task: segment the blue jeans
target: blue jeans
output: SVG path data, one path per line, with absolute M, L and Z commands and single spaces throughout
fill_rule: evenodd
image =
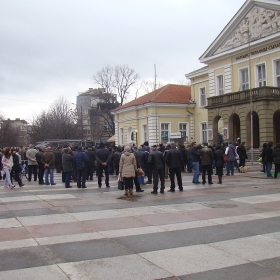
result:
M 45 184 L 47 185 L 52 184 L 53 186 L 54 182 L 54 169 L 52 168 L 46 168 L 45 171 Z M 49 174 L 50 176 L 50 183 L 49 180 Z
M 267 177 L 272 177 L 271 171 L 272 167 L 272 162 L 268 162 L 266 163 Z
M 71 172 L 64 172 L 65 176 L 65 187 L 69 187 L 70 186 Z
M 234 175 L 234 165 L 235 161 L 228 161 L 227 164 L 227 175 L 230 175 L 231 172 L 231 175 Z
M 193 168 L 194 169 L 193 182 L 198 182 L 199 180 L 199 162 L 192 162 Z
M 6 174 L 5 179 L 5 184 L 4 182 L 5 186 L 12 186 L 13 185 L 11 181 L 11 179 L 10 170 L 6 168 L 4 168 L 4 173 Z

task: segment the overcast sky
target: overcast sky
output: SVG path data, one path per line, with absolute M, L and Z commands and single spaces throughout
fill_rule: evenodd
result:
M 203 66 L 198 59 L 240 8 L 246 0 L 142 0 L 138 1 L 134 0 L 0 0 L 0 16 L 1 20 L 0 29 L 0 95 L 1 101 L 0 112 L 7 118 L 13 119 L 17 117 L 28 120 L 48 107 L 61 96 L 75 103 L 77 94 L 86 90 L 90 87 L 99 87 L 93 83 L 93 75 L 107 65 L 113 66 L 126 64 L 137 72 L 142 80 L 153 79 L 154 75 L 154 64 L 157 69 L 157 78 L 165 83 L 177 83 L 182 84 L 186 79 L 184 75 Z

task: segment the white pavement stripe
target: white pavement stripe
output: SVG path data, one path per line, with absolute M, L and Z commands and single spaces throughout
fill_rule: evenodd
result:
M 0 198 L 0 201 L 4 203 L 11 202 L 31 201 L 49 200 L 68 199 L 76 199 L 78 198 L 71 194 L 56 194 L 52 195 L 37 195 L 27 196 L 13 197 L 15 196 Z
M 213 219 L 196 221 L 155 226 L 150 226 L 115 230 L 101 231 L 89 233 L 72 234 L 72 235 L 55 236 L 39 238 L 35 238 L 35 241 L 41 245 L 49 245 L 63 243 L 79 242 L 86 241 L 102 239 L 107 238 L 115 238 L 129 236 L 133 236 L 145 234 L 149 234 L 181 230 L 192 229 L 203 227 L 214 226 L 221 224 L 225 225 L 238 222 L 263 219 L 270 217 L 276 217 L 280 216 L 280 211 L 273 212 L 269 212 L 264 215 L 253 214 L 220 219 Z M 1 249 L 2 243 L 6 246 L 5 244 L 10 244 L 9 246 L 12 248 L 20 248 L 21 246 L 17 244 L 22 244 L 22 247 L 29 247 L 22 243 L 18 243 L 18 241 L 8 241 L 9 243 L 5 242 L 0 242 L 0 251 Z M 273 239 L 280 239 L 280 233 L 275 233 L 271 234 L 267 234 L 263 235 Z
M 53 265 L 48 266 L 36 267 L 21 269 L 8 271 L 1 271 L 0 274 L 0 279 L 3 280 L 21 279 L 36 280 L 40 279 L 41 280 L 69 280 L 69 279 L 61 270 L 58 266 L 54 265 Z
M 54 214 L 52 215 L 31 216 L 23 217 L 18 217 L 18 220 L 23 224 L 21 225 L 25 226 L 46 225 L 47 224 L 66 223 L 77 222 L 77 220 L 68 214 Z
M 6 241 L 0 242 L 0 250 L 15 249 L 21 248 L 30 247 L 38 246 L 38 244 L 35 240 L 30 238 L 30 239 L 15 240 L 11 241 Z
M 236 198 L 235 198 L 229 200 L 235 201 L 242 202 L 250 204 L 256 204 L 260 203 L 273 202 L 280 201 L 280 194 L 274 194 L 270 195 L 266 195 L 252 196 Z
M 22 225 L 17 219 L 13 218 L 9 218 L 5 219 L 0 219 L 0 229 L 10 228 L 21 227 Z

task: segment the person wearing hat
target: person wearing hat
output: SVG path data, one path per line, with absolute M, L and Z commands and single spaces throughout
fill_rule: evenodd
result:
M 153 191 L 150 193 L 155 194 L 159 193 L 158 192 L 158 183 L 160 177 L 161 184 L 160 193 L 164 194 L 165 184 L 164 171 L 165 163 L 164 158 L 162 152 L 161 152 L 157 149 L 157 145 L 153 145 L 152 147 L 152 151 L 149 155 L 148 162 L 149 166 L 152 168 L 153 182 Z
M 119 166 L 119 173 L 123 180 L 125 188 L 125 195 L 128 195 L 128 192 L 131 196 L 133 193 L 133 180 L 135 176 L 137 168 L 136 159 L 133 153 L 131 153 L 131 147 L 129 146 L 124 146 L 124 151 L 121 156 Z

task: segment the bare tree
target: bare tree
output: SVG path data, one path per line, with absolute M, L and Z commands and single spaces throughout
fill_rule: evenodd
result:
M 70 102 L 66 100 L 62 97 L 58 98 L 50 107 L 48 111 L 44 111 L 38 116 L 33 117 L 33 119 L 29 128 L 29 132 L 30 142 L 33 143 L 47 139 L 70 139 L 76 138 L 80 135 L 78 135 L 77 113 L 72 110 Z
M 128 96 L 131 92 L 130 91 L 135 84 L 139 81 L 139 74 L 136 73 L 134 69 L 128 67 L 128 65 L 118 65 L 114 67 L 108 65 L 99 71 L 93 76 L 93 80 L 99 85 L 103 88 L 105 88 L 107 93 L 112 93 L 117 95 L 120 101 L 120 105 L 122 105 Z

